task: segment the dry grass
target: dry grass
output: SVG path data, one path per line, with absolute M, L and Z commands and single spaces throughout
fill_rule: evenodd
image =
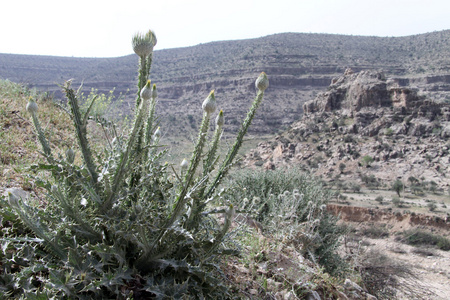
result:
M 28 173 L 27 168 L 32 164 L 43 163 L 45 159 L 40 155 L 41 147 L 34 133 L 34 128 L 30 117 L 25 108 L 30 96 L 37 100 L 39 107 L 38 115 L 42 126 L 46 132 L 46 135 L 55 154 L 62 153 L 69 147 L 75 147 L 76 143 L 72 130 L 68 125 L 71 121 L 69 115 L 54 105 L 52 101 L 44 96 L 26 88 L 21 85 L 7 81 L 1 80 L 0 85 L 0 188 L 3 192 L 3 190 L 10 187 L 20 187 L 26 190 L 31 190 L 34 186 L 33 180 L 26 175 Z

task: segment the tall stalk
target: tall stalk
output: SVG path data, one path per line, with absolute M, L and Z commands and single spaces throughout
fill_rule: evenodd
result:
M 74 90 L 70 88 L 70 82 L 66 82 L 66 84 L 63 88 L 67 98 L 68 98 L 70 107 L 71 107 L 72 117 L 76 131 L 78 141 L 85 164 L 91 176 L 93 185 L 97 186 L 98 177 L 97 168 L 94 162 L 92 154 L 87 138 L 87 124 L 89 109 L 86 113 L 83 119 L 82 119 L 79 106 L 77 97 L 75 94 Z
M 232 163 L 240 148 L 242 144 L 245 135 L 251 123 L 258 108 L 262 101 L 264 94 L 265 89 L 268 87 L 269 83 L 267 76 L 263 71 L 258 78 L 255 83 L 256 87 L 258 90 L 257 95 L 244 121 L 241 126 L 233 146 L 228 152 L 226 157 L 221 166 L 217 174 L 212 182 L 209 186 L 205 195 L 206 198 L 208 198 L 212 195 L 222 179 L 226 175 L 230 168 Z
M 138 33 L 133 36 L 132 41 L 133 50 L 140 58 L 137 92 L 136 107 L 136 115 L 141 103 L 141 93 L 148 80 L 151 66 L 153 49 L 156 44 L 156 37 L 153 31 L 149 30 L 147 33 L 143 34 Z M 138 130 L 137 139 L 136 143 L 133 146 L 134 153 L 138 153 L 133 162 L 133 165 L 138 166 L 131 177 L 129 184 L 131 190 L 136 188 L 141 178 L 141 170 L 139 166 L 142 166 L 143 160 L 147 159 L 147 155 L 143 155 L 143 145 L 146 133 L 145 130 L 145 121 Z M 131 198 L 131 201 L 136 201 L 138 195 L 134 194 Z

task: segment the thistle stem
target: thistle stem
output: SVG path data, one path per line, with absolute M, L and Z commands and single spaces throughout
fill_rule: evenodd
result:
M 140 57 L 139 75 L 138 82 L 138 86 L 136 104 L 136 110 L 138 109 L 140 104 L 141 100 L 140 94 L 142 89 L 145 85 L 147 81 L 148 76 L 146 62 L 147 62 L 146 57 Z
M 120 183 L 124 176 L 126 172 L 126 166 L 129 160 L 132 147 L 134 146 L 138 137 L 138 133 L 141 131 L 145 116 L 145 112 L 147 111 L 148 107 L 148 101 L 142 101 L 137 113 L 134 125 L 125 151 L 122 155 L 120 162 L 115 175 L 114 175 L 111 193 L 108 197 L 103 206 L 103 210 L 108 210 L 112 205 L 113 199 L 116 195 L 117 190 L 121 187 Z
M 236 138 L 235 142 L 233 146 L 229 151 L 218 172 L 212 183 L 210 185 L 205 196 L 208 198 L 212 195 L 224 176 L 226 175 L 230 167 L 242 144 L 245 135 L 259 106 L 262 101 L 264 95 L 263 91 L 259 90 L 255 99 L 253 102 L 252 106 L 247 114 L 246 118 L 243 122 Z
M 98 176 L 91 151 L 89 145 L 87 138 L 87 134 L 86 125 L 83 121 L 81 117 L 77 99 L 74 93 L 74 91 L 68 87 L 64 87 L 65 92 L 72 110 L 73 120 L 77 135 L 78 140 L 85 163 L 88 170 L 91 176 L 92 181 L 95 187 L 97 186 Z
M 45 137 L 43 130 L 40 125 L 40 123 L 37 117 L 35 112 L 30 113 L 32 114 L 33 123 L 35 127 L 38 137 L 39 140 L 43 149 L 43 151 L 48 160 L 51 155 L 51 150 L 47 140 Z
M 195 174 L 197 168 L 201 159 L 203 147 L 205 143 L 206 138 L 206 134 L 209 127 L 210 115 L 209 113 L 205 112 L 203 116 L 201 127 L 196 145 L 190 161 L 189 167 L 186 173 L 183 183 L 182 189 L 178 195 L 175 202 L 175 206 L 171 215 L 169 219 L 165 223 L 162 227 L 161 231 L 153 242 L 148 251 L 141 256 L 137 261 L 143 263 L 148 258 L 152 251 L 155 246 L 164 235 L 168 228 L 170 228 L 173 224 L 178 218 L 182 211 L 185 206 L 187 198 L 186 196 Z

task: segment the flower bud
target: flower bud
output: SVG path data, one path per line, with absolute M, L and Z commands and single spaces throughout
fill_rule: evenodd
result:
M 228 221 L 231 221 L 235 214 L 235 207 L 231 204 L 230 203 L 229 208 L 226 213 L 226 217 Z
M 255 83 L 255 85 L 257 89 L 263 92 L 264 90 L 268 88 L 269 84 L 269 81 L 265 72 L 262 72 L 257 79 Z
M 75 156 L 75 155 L 74 151 L 70 148 L 68 148 L 65 152 L 67 162 L 70 164 L 73 164 Z
M 214 112 L 216 108 L 216 102 L 214 94 L 214 90 L 212 90 L 208 96 L 204 101 L 202 105 L 203 110 L 207 113 L 210 114 Z
M 152 95 L 151 81 L 149 79 L 146 84 L 142 89 L 140 94 L 141 98 L 141 99 L 145 100 L 145 101 L 150 99 Z
M 215 120 L 217 126 L 220 127 L 224 125 L 224 121 L 223 110 L 220 110 L 220 111 Z
M 154 47 L 156 44 L 156 37 L 154 33 L 150 30 L 146 34 L 142 34 L 138 33 L 132 38 L 132 43 L 133 49 L 136 54 L 141 57 L 145 57 L 149 56 L 152 52 Z
M 29 101 L 26 106 L 26 110 L 30 113 L 33 114 L 37 112 L 38 108 L 38 106 L 36 102 L 30 97 Z
M 186 170 L 187 169 L 189 164 L 187 160 L 185 159 L 184 158 L 180 165 L 182 171 Z
M 151 97 L 153 100 L 157 98 L 157 95 L 156 84 L 153 84 Z

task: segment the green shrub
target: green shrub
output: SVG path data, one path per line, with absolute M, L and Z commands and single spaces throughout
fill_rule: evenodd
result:
M 264 228 L 277 236 L 282 237 L 285 242 L 289 241 L 299 248 L 301 252 L 324 267 L 327 272 L 337 274 L 343 270 L 344 263 L 336 251 L 339 245 L 341 237 L 345 233 L 345 228 L 337 225 L 338 218 L 327 212 L 326 205 L 333 195 L 317 179 L 296 168 L 290 169 L 279 169 L 271 171 L 241 171 L 234 173 L 229 182 L 232 187 L 227 194 L 233 202 L 237 203 L 238 207 L 254 215 L 255 219 L 263 224 Z
M 410 245 L 419 246 L 433 246 L 441 250 L 450 251 L 450 241 L 448 238 L 425 231 L 417 229 L 413 229 L 402 232 L 403 239 L 402 237 L 401 241 L 406 243 Z
M 389 128 L 388 127 L 385 131 L 385 135 L 388 136 L 392 136 L 393 134 L 393 129 Z
M 372 162 L 375 160 L 371 157 L 372 156 L 367 155 L 363 157 L 362 160 L 362 164 L 367 167 L 370 167 Z
M 397 180 L 392 184 L 392 188 L 397 194 L 399 198 L 402 190 L 403 190 L 404 186 L 402 182 L 403 181 Z
M 379 186 L 379 182 L 376 177 L 372 174 L 371 175 L 361 174 L 360 176 L 362 181 L 366 184 L 367 187 L 377 187 Z
M 384 226 L 380 226 L 370 225 L 372 226 L 365 227 L 363 228 L 362 233 L 364 236 L 377 239 L 380 239 L 389 237 L 389 233 L 388 229 Z
M 375 200 L 376 201 L 381 204 L 382 204 L 383 200 L 384 200 L 383 196 L 380 195 L 376 197 Z
M 94 153 L 88 140 L 87 127 L 95 96 L 82 115 L 79 105 L 80 91 L 75 92 L 70 86 L 70 80 L 62 87 L 68 99 L 82 161 L 81 166 L 75 163 L 76 152 L 68 148 L 65 157 L 54 154 L 36 116 L 38 107 L 34 99 L 30 99 L 27 109 L 31 114 L 46 163 L 32 166 L 34 171 L 50 173 L 48 177 L 36 178 L 37 185 L 46 190 L 45 205 L 37 205 L 12 193 L 0 199 L 2 223 L 5 227 L 1 234 L 0 296 L 27 299 L 59 298 L 68 299 L 80 298 L 85 299 L 211 298 L 218 299 L 230 297 L 218 266 L 220 257 L 237 252 L 229 248 L 227 237 L 234 211 L 233 205 L 228 205 L 220 210 L 210 210 L 210 204 L 220 205 L 220 192 L 215 190 L 227 174 L 268 85 L 268 78 L 263 72 L 256 81 L 258 93 L 237 135 L 234 144 L 217 168 L 217 151 L 223 127 L 223 111 L 216 117 L 216 128 L 209 143 L 207 139 L 211 117 L 216 107 L 214 91 L 210 93 L 203 103 L 203 118 L 190 161 L 182 164 L 180 173 L 163 160 L 166 151 L 158 145 L 159 135 L 155 125 L 156 86 L 150 84 L 149 76 L 156 39 L 152 31 L 143 35 L 137 34 L 133 39 L 133 47 L 140 60 L 135 119 L 131 131 L 123 135 L 118 134 L 115 125 L 101 117 L 94 118 L 102 126 L 110 142 L 104 148 L 104 153 Z M 219 211 L 225 214 L 224 222 L 220 224 L 215 216 Z
M 392 202 L 394 206 L 399 207 L 401 206 L 402 202 L 398 196 L 394 196 L 392 199 Z
M 349 189 L 353 191 L 355 193 L 359 193 L 361 190 L 361 185 L 359 185 L 359 184 L 355 182 L 351 182 L 349 185 Z
M 435 203 L 428 203 L 427 206 L 430 212 L 432 212 L 436 210 L 437 206 Z
M 340 173 L 344 173 L 345 167 L 346 169 L 346 164 L 344 163 L 340 163 L 339 166 Z

